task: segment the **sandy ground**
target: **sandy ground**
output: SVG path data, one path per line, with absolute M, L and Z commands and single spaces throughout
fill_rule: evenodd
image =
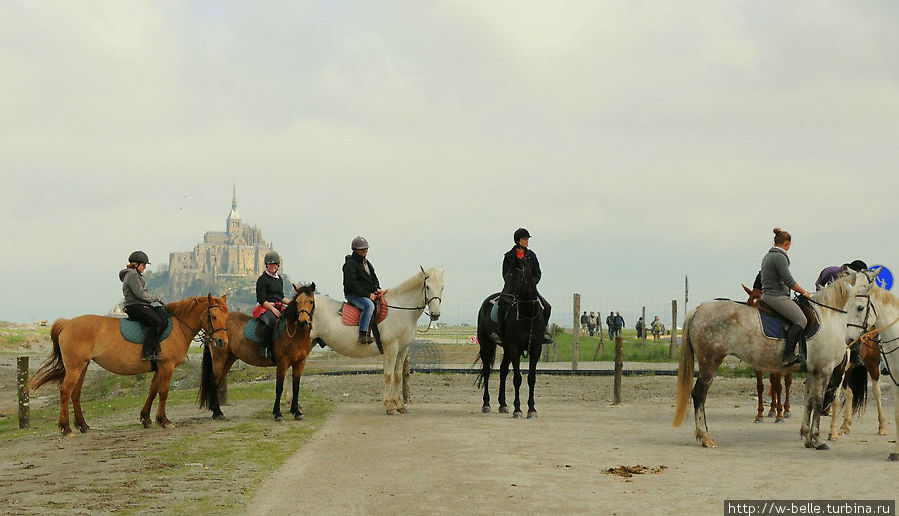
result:
M 248 497 L 247 514 L 509 514 L 521 512 L 571 514 L 635 514 L 666 509 L 698 514 L 722 514 L 724 498 L 893 499 L 899 491 L 898 464 L 885 461 L 896 435 L 892 414 L 896 391 L 884 386 L 890 435 L 877 437 L 874 406 L 853 427 L 853 431 L 825 452 L 803 449 L 798 436 L 801 396 L 794 394 L 794 417 L 782 425 L 752 423 L 755 413 L 754 379 L 716 379 L 707 408 L 710 429 L 720 448 L 702 450 L 693 439 L 692 418 L 682 428 L 672 428 L 674 377 L 625 377 L 623 406 L 611 406 L 611 377 L 538 376 L 537 418 L 518 420 L 496 412 L 496 383 L 491 387 L 494 412 L 481 414 L 481 393 L 473 384 L 473 374 L 413 374 L 414 401 L 407 415 L 386 416 L 381 403 L 382 375 L 304 376 L 303 389 L 335 401 L 335 409 L 308 443 Z M 153 470 L 165 471 L 167 465 L 136 458 L 142 446 L 170 435 L 205 435 L 217 425 L 194 406 L 170 406 L 169 415 L 179 426 L 174 430 L 142 429 L 135 420 L 138 408 L 105 420 L 88 419 L 95 431 L 64 439 L 55 434 L 39 435 L 0 445 L 0 513 L 113 513 L 132 508 L 130 494 L 151 492 L 183 502 L 202 489 L 242 489 L 240 485 L 210 485 L 210 476 L 201 470 L 184 477 L 155 477 Z M 231 421 L 259 417 L 259 407 L 244 401 L 224 408 Z M 603 472 L 620 465 L 657 467 L 658 472 L 624 478 Z M 136 468 L 148 472 L 146 480 L 126 485 L 119 481 Z M 0 369 L 4 394 L 8 394 L 9 366 Z M 162 500 L 152 511 L 173 513 Z
M 798 433 L 800 413 L 785 424 L 754 424 L 754 379 L 719 379 L 713 387 L 707 410 L 712 435 L 718 440 L 718 449 L 703 449 L 692 439 L 692 420 L 681 428 L 672 428 L 673 378 L 625 378 L 625 405 L 610 406 L 611 379 L 596 378 L 544 377 L 538 381 L 537 419 L 514 420 L 506 414 L 480 412 L 480 394 L 455 375 L 418 375 L 413 379 L 422 402 L 413 404 L 408 415 L 388 417 L 370 403 L 341 403 L 312 441 L 274 474 L 249 506 L 248 514 L 514 514 L 526 511 L 541 514 L 640 514 L 666 512 L 722 515 L 724 499 L 876 499 L 895 498 L 899 488 L 898 464 L 885 461 L 896 433 L 890 416 L 889 437 L 876 436 L 876 410 L 854 424 L 853 433 L 832 444 L 831 451 L 806 450 L 801 444 Z M 607 468 L 643 465 L 660 471 L 628 478 L 603 473 Z M 271 496 L 288 486 L 297 491 L 290 497 Z M 887 406 L 891 416 L 895 390 L 889 390 Z

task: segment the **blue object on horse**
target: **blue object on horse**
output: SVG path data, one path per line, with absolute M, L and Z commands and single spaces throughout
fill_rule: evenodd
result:
M 257 329 L 261 324 L 258 319 L 252 318 L 246 323 L 244 331 L 244 337 L 253 342 L 261 344 L 262 342 L 261 329 L 259 334 L 257 334 Z M 285 322 L 280 319 L 273 336 L 273 341 L 277 341 L 283 333 L 285 329 Z
M 872 271 L 876 271 L 879 267 L 881 269 L 878 275 L 874 280 L 877 285 L 886 290 L 891 290 L 893 283 L 893 276 L 890 270 L 886 267 L 882 265 L 874 265 L 868 269 Z
M 143 344 L 146 338 L 146 326 L 136 321 L 126 318 L 122 318 L 120 324 L 120 330 L 123 338 L 127 341 L 138 344 Z M 173 327 L 171 314 L 166 310 L 167 325 L 159 338 L 160 343 L 170 336 Z
M 786 321 L 782 316 L 759 311 L 763 331 L 766 337 L 774 339 L 785 339 L 786 332 L 784 327 Z M 820 328 L 820 323 L 816 320 L 813 324 L 810 334 L 806 336 L 806 340 L 812 337 L 817 333 Z

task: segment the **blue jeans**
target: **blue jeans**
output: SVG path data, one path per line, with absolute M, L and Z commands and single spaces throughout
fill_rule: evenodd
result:
M 353 294 L 345 294 L 346 299 L 353 305 L 360 309 L 362 311 L 360 316 L 359 331 L 367 333 L 375 306 L 373 301 L 367 297 L 364 297 Z

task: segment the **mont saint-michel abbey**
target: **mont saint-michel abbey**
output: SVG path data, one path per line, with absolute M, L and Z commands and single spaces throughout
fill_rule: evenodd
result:
M 173 300 L 185 297 L 185 292 L 191 284 L 199 280 L 212 285 L 225 278 L 236 278 L 257 277 L 264 269 L 264 254 L 273 248 L 263 239 L 261 230 L 256 227 L 243 224 L 237 210 L 236 186 L 235 185 L 230 214 L 226 217 L 226 231 L 207 231 L 203 238 L 203 242 L 196 245 L 192 251 L 170 253 L 169 270 L 169 294 Z

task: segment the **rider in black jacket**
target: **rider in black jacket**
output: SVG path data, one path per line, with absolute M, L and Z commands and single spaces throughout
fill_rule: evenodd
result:
M 374 311 L 374 301 L 381 292 L 378 279 L 373 266 L 367 259 L 367 255 L 369 246 L 367 240 L 358 235 L 351 243 L 352 253 L 346 256 L 343 268 L 343 277 L 344 293 L 347 301 L 361 310 L 358 339 L 357 343 L 361 345 L 371 344 L 373 340 L 368 334 L 370 322 Z
M 542 274 L 536 254 L 528 248 L 530 234 L 526 229 L 520 228 L 515 231 L 513 237 L 515 244 L 509 251 L 504 254 L 502 269 L 504 284 L 504 294 L 508 294 L 505 290 L 505 284 L 512 269 L 517 266 L 526 268 L 530 272 L 535 285 L 539 283 Z M 497 342 L 501 342 L 501 336 L 503 332 L 503 325 L 508 307 L 501 296 L 498 309 L 498 318 L 500 322 L 496 331 L 492 332 L 491 337 Z M 551 312 L 551 305 L 538 293 L 537 295 L 544 308 L 544 316 L 547 327 Z M 552 337 L 547 330 L 544 337 L 546 343 L 552 342 Z

